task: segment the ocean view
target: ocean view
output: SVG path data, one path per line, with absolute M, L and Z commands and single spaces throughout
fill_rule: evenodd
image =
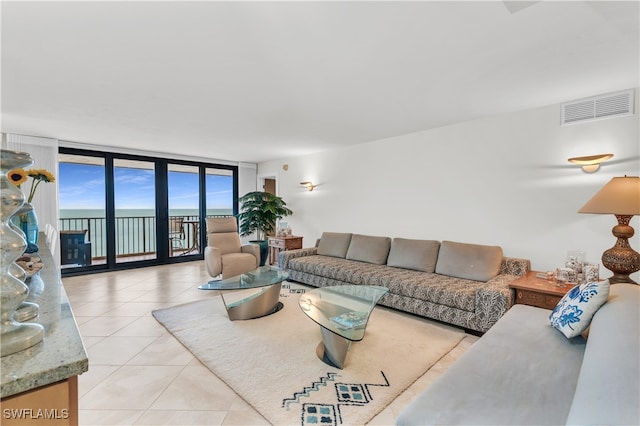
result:
M 155 228 L 156 224 L 155 211 L 151 209 L 118 209 L 116 213 L 116 255 L 125 255 L 151 253 L 156 251 L 156 235 Z M 105 211 L 101 209 L 60 209 L 60 230 L 87 230 L 86 241 L 91 241 L 91 251 L 92 257 L 104 257 L 106 253 L 106 226 Z M 199 238 L 195 233 L 196 227 L 192 224 L 184 224 L 184 237 L 179 247 L 192 247 Z M 198 209 L 170 209 L 169 216 L 174 217 L 183 217 L 187 219 L 196 219 L 198 215 Z M 232 209 L 208 209 L 207 216 L 233 214 Z
M 101 209 L 60 209 L 60 219 L 79 218 L 105 218 L 105 211 Z M 116 209 L 116 217 L 151 217 L 155 216 L 155 211 L 152 209 Z M 196 209 L 170 209 L 169 216 L 198 216 L 198 210 Z M 233 209 L 207 209 L 207 215 L 229 215 L 233 214 Z

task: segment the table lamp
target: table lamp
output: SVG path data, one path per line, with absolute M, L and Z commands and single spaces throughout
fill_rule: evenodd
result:
M 578 211 L 579 213 L 614 214 L 619 222 L 611 231 L 617 239 L 615 246 L 605 251 L 602 256 L 602 262 L 605 267 L 613 272 L 613 276 L 609 278 L 610 283 L 637 283 L 628 276 L 640 269 L 640 254 L 631 248 L 628 239 L 634 235 L 634 229 L 629 224 L 631 216 L 640 214 L 640 177 L 635 176 L 615 177 L 598 192 Z

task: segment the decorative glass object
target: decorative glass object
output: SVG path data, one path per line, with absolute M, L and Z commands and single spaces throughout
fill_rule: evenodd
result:
M 42 341 L 44 334 L 44 329 L 40 324 L 32 323 L 22 323 L 15 321 L 14 316 L 17 308 L 24 302 L 27 297 L 29 289 L 20 279 L 16 278 L 12 272 L 14 261 L 22 255 L 27 245 L 22 235 L 14 230 L 10 224 L 11 216 L 19 210 L 24 201 L 24 195 L 20 189 L 10 182 L 6 175 L 8 171 L 17 168 L 31 165 L 33 161 L 29 154 L 1 149 L 0 154 L 0 187 L 1 191 L 0 216 L 0 313 L 0 356 L 6 356 L 26 349 Z
M 29 203 L 24 203 L 18 211 L 11 218 L 12 222 L 24 233 L 27 244 L 27 247 L 24 253 L 34 253 L 38 251 L 38 244 L 37 246 L 39 231 L 38 219 L 33 206 Z
M 577 274 L 582 273 L 582 267 L 586 260 L 586 252 L 581 250 L 571 250 L 567 252 L 567 258 L 565 263 L 565 267 L 574 270 Z
M 585 263 L 583 266 L 583 270 L 584 278 L 585 282 L 598 282 L 599 280 L 599 264 L 589 263 Z
M 280 222 L 278 226 L 278 228 L 276 232 L 276 237 L 291 237 L 292 235 L 292 231 L 287 222 Z
M 577 279 L 577 273 L 573 269 L 565 267 L 566 268 L 560 268 L 556 269 L 556 286 L 562 286 L 566 283 L 576 283 Z

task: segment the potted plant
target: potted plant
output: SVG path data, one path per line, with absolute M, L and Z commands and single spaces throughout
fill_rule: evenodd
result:
M 281 197 L 266 192 L 254 191 L 246 194 L 238 199 L 241 204 L 241 210 L 238 216 L 240 231 L 240 235 L 247 236 L 256 233 L 258 239 L 250 242 L 258 244 L 260 247 L 261 258 L 260 265 L 264 265 L 268 255 L 268 244 L 266 239 L 267 235 L 275 231 L 276 220 L 293 214 Z

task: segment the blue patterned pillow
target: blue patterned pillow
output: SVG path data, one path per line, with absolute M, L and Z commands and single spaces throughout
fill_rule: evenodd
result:
M 585 283 L 581 285 L 573 287 L 560 301 L 553 310 L 549 317 L 551 325 L 563 333 L 568 339 L 579 335 L 586 330 L 589 325 L 594 314 L 606 301 L 608 297 L 610 285 L 608 280 L 598 282 Z

